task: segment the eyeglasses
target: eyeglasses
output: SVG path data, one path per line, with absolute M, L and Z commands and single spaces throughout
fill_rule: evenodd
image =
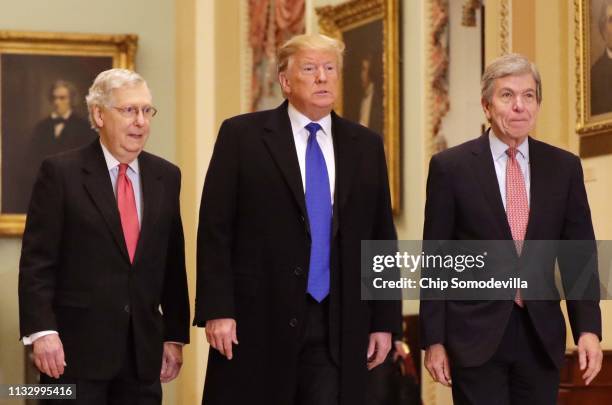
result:
M 136 119 L 141 111 L 143 116 L 143 117 L 147 119 L 151 119 L 153 117 L 157 114 L 157 109 L 152 106 L 141 106 L 143 107 L 135 106 L 128 106 L 124 107 L 111 107 L 118 111 L 123 117 L 127 118 Z

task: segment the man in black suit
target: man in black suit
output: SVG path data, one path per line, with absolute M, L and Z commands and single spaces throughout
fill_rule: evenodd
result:
M 591 67 L 591 115 L 603 114 L 612 112 L 612 0 L 604 0 L 601 5 L 598 23 L 599 31 L 605 43 L 605 48 L 603 53 Z
M 273 405 L 307 404 L 312 405 L 363 404 L 368 371 L 384 360 L 391 346 L 391 332 L 400 329 L 400 306 L 398 301 L 361 301 L 360 241 L 372 239 L 392 240 L 396 238 L 392 217 L 384 151 L 380 136 L 368 129 L 338 117 L 332 110 L 337 94 L 344 44 L 322 35 L 300 35 L 291 39 L 280 48 L 278 58 L 279 81 L 287 100 L 276 109 L 239 116 L 226 120 L 221 126 L 203 190 L 198 233 L 198 267 L 195 324 L 206 327 L 206 336 L 212 347 L 209 355 L 203 402 L 208 405 L 260 404 Z
M 542 98 L 541 81 L 535 65 L 521 55 L 511 54 L 497 59 L 487 67 L 482 80 L 482 107 L 492 127 L 481 137 L 435 155 L 430 162 L 425 213 L 424 240 L 514 240 L 522 246 L 522 240 L 594 240 L 594 235 L 579 157 L 529 137 L 535 125 Z M 435 381 L 452 386 L 454 402 L 458 404 L 555 404 L 565 347 L 565 324 L 558 300 L 524 300 L 518 290 L 513 301 L 444 301 L 422 300 L 420 310 L 422 346 L 426 349 L 425 366 Z M 567 300 L 567 306 L 574 339 L 578 346 L 580 365 L 588 385 L 601 369 L 601 315 L 597 297 L 583 300 Z M 560 257 L 559 264 L 564 279 L 572 269 Z M 519 263 L 521 252 L 513 246 L 511 260 Z M 592 280 L 599 292 L 596 276 Z
M 87 99 L 91 122 L 100 137 L 88 146 L 44 160 L 33 190 L 24 233 L 19 278 L 19 293 L 21 334 L 25 344 L 33 344 L 34 361 L 41 373 L 41 383 L 76 383 L 76 404 L 161 404 L 161 382 L 170 381 L 178 375 L 182 361 L 182 345 L 188 342 L 189 310 L 184 254 L 184 242 L 179 206 L 180 170 L 167 161 L 143 151 L 150 129 L 150 120 L 156 113 L 147 84 L 139 74 L 124 69 L 112 69 L 99 74 L 90 89 Z

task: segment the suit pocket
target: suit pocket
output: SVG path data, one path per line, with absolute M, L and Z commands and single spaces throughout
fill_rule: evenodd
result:
M 79 308 L 89 308 L 91 304 L 91 295 L 87 293 L 76 291 L 57 291 L 55 298 L 55 302 L 56 306 L 68 307 Z

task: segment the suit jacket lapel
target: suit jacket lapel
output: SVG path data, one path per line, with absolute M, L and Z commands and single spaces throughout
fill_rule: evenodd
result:
M 287 111 L 288 102 L 286 100 L 281 106 L 271 112 L 270 118 L 266 124 L 264 129 L 263 140 L 266 145 L 292 193 L 302 216 L 306 224 L 308 224 L 304 192 L 299 164 L 291 125 Z
M 529 147 L 530 197 L 530 209 L 528 223 L 526 233 L 525 240 L 533 239 L 536 234 L 537 226 L 536 222 L 539 216 L 542 205 L 546 198 L 549 183 L 546 179 L 555 178 L 554 173 L 547 173 L 547 169 L 545 163 L 545 159 L 540 155 L 542 154 L 541 143 L 528 137 Z
M 356 145 L 357 136 L 353 132 L 346 128 L 345 122 L 332 111 L 332 133 L 334 144 L 334 149 L 336 173 L 332 230 L 332 237 L 336 236 L 339 226 L 339 215 L 341 215 L 342 209 L 347 202 L 354 173 L 359 162 L 360 154 L 359 150 Z
M 500 240 L 512 240 L 511 232 L 501 196 L 492 156 L 490 149 L 487 131 L 477 140 L 472 150 L 473 155 L 472 164 L 475 175 L 480 183 L 490 210 L 494 217 L 499 229 Z
M 84 161 L 82 166 L 84 174 L 84 186 L 104 219 L 114 239 L 125 258 L 129 261 L 129 257 L 121 225 L 115 196 L 113 191 L 109 173 L 99 141 L 96 139 L 85 151 Z
M 163 196 L 164 191 L 161 174 L 156 172 L 155 167 L 150 157 L 146 152 L 142 152 L 139 158 L 140 177 L 142 190 L 142 199 L 141 203 L 142 215 L 140 234 L 134 258 L 134 265 L 138 262 L 140 258 L 148 240 L 154 232 L 160 210 L 160 206 Z

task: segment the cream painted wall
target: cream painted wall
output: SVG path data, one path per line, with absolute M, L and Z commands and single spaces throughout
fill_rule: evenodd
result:
M 0 315 L 0 383 L 19 383 L 23 382 L 24 367 L 23 366 L 23 346 L 18 341 L 19 328 L 18 313 L 17 288 L 19 252 L 21 247 L 19 239 L 4 239 L 0 241 L 0 265 L 0 308 L 2 308 Z M 2 401 L 0 398 L 0 405 Z
M 132 0 L 128 1 L 110 0 L 99 2 L 76 0 L 58 0 L 51 3 L 37 0 L 21 0 L 17 2 L 3 1 L 0 17 L 0 30 L 19 30 L 97 33 L 135 33 L 140 37 L 135 67 L 148 81 L 153 93 L 154 101 L 160 112 L 155 119 L 147 150 L 172 161 L 176 161 L 175 122 L 175 37 L 174 2 L 161 0 L 150 1 L 142 0 Z M 22 347 L 18 341 L 17 295 L 17 274 L 20 245 L 19 239 L 0 239 L 0 303 L 2 310 L 0 317 L 0 383 L 20 383 L 23 373 Z M 167 403 L 172 403 L 174 394 L 172 386 L 166 388 Z
M 185 232 L 188 276 L 192 304 L 194 300 L 196 280 L 195 261 L 197 221 L 202 187 L 220 124 L 225 119 L 243 112 L 246 105 L 241 89 L 244 81 L 248 77 L 243 70 L 245 58 L 241 50 L 246 44 L 245 38 L 240 36 L 245 34 L 246 1 L 175 0 L 177 5 L 177 50 L 176 54 L 177 74 L 177 160 L 183 172 L 183 186 L 181 198 Z M 201 403 L 209 346 L 206 342 L 202 328 L 191 328 L 191 344 L 186 347 L 184 355 L 184 370 L 179 378 L 176 400 L 176 404 L 190 404 Z

